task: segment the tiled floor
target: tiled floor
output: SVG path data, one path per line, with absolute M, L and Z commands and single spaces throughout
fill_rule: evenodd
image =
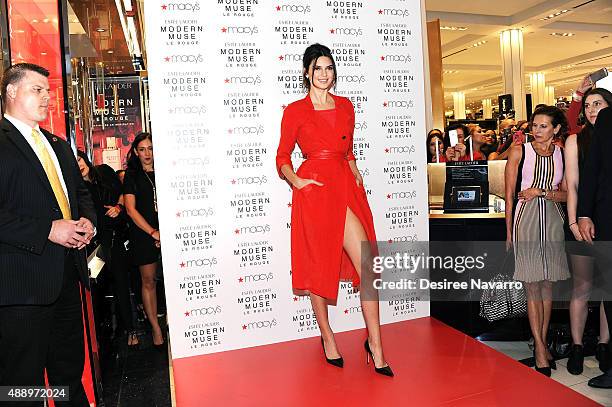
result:
M 580 375 L 573 375 L 568 372 L 566 368 L 567 359 L 562 359 L 557 361 L 557 370 L 553 370 L 551 378 L 564 385 L 569 387 L 578 392 L 605 406 L 612 406 L 612 389 L 598 389 L 587 386 L 587 383 L 589 379 L 602 374 L 598 367 L 598 363 L 594 356 L 585 357 L 584 372 Z M 520 360 L 528 358 L 532 356 L 532 352 L 529 347 L 528 342 L 481 342 L 516 360 Z

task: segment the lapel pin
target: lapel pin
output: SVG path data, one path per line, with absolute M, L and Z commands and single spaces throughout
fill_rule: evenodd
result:
M 57 138 L 55 137 L 54 137 L 51 139 L 55 142 L 57 142 Z

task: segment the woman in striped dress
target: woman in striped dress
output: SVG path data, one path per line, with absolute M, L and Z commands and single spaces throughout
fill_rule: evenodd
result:
M 564 246 L 564 228 L 565 216 L 560 202 L 565 202 L 567 198 L 565 183 L 563 179 L 564 169 L 563 154 L 561 148 L 553 143 L 553 139 L 566 136 L 568 128 L 564 113 L 560 109 L 550 106 L 542 106 L 533 113 L 532 130 L 535 138 L 533 142 L 515 146 L 511 149 L 505 171 L 507 247 L 514 246 L 516 264 L 514 278 L 523 282 L 527 292 L 528 302 L 528 315 L 535 346 L 534 354 L 536 370 L 550 377 L 551 362 L 552 358 L 546 344 L 546 339 L 552 306 L 552 282 L 570 278 Z

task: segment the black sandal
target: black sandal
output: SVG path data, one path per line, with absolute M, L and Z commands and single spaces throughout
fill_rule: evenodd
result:
M 135 330 L 131 331 L 129 331 L 127 336 L 128 340 L 128 347 L 132 347 L 133 348 L 139 345 L 139 340 L 137 334 Z

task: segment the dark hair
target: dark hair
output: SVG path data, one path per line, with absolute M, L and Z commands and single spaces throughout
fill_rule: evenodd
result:
M 555 136 L 555 138 L 560 138 L 564 141 L 567 136 L 569 131 L 568 123 L 564 112 L 560 109 L 555 106 L 542 105 L 535 110 L 532 115 L 531 120 L 532 124 L 535 116 L 540 115 L 544 115 L 548 116 L 551 120 L 553 127 L 561 126 L 559 132 Z
M 426 140 L 427 162 L 429 163 L 433 162 L 434 155 L 430 154 L 429 144 L 433 138 L 437 138 L 436 137 L 440 139 L 443 147 L 442 150 L 442 155 L 446 149 L 446 147 L 444 141 L 444 136 L 442 131 L 438 129 L 433 129 L 428 132 Z
M 534 109 L 534 113 L 535 115 L 535 111 L 543 107 L 544 107 L 548 106 L 545 104 L 541 104 L 543 103 L 536 105 Z
M 78 151 L 77 149 L 77 156 L 82 159 L 89 168 L 91 170 L 93 167 L 93 165 L 88 157 L 85 152 L 79 149 Z
M 35 64 L 29 63 L 19 63 L 11 66 L 5 70 L 2 76 L 2 80 L 0 86 L 0 90 L 3 104 L 7 103 L 6 97 L 7 89 L 8 85 L 13 85 L 19 82 L 25 76 L 28 71 L 31 71 L 39 74 L 45 77 L 49 77 L 49 71 L 43 67 Z
M 143 140 L 148 139 L 152 142 L 152 134 L 145 132 L 139 132 L 136 136 L 132 144 L 127 156 L 127 168 L 130 170 L 142 170 L 142 166 L 139 159 L 135 153 L 134 155 L 134 150 L 136 150 L 138 146 Z
M 599 95 L 605 100 L 609 107 L 612 107 L 612 93 L 606 89 L 602 88 L 590 88 L 583 96 L 582 100 L 581 113 L 585 120 L 585 124 L 581 130 L 577 135 L 577 144 L 579 160 L 580 161 L 585 158 L 590 147 L 594 126 L 586 119 L 585 106 L 587 96 L 594 95 L 592 94 Z
M 337 71 L 336 64 L 331 52 L 330 48 L 319 43 L 315 43 L 307 47 L 304 53 L 303 58 L 303 66 L 304 70 L 303 75 L 303 85 L 306 90 L 309 91 L 311 86 L 310 80 L 307 76 L 308 71 L 314 60 L 315 66 L 319 57 L 327 57 L 331 59 L 334 73 L 333 74 L 333 86 L 335 87 L 337 79 Z
M 94 166 L 85 152 L 81 150 L 77 150 L 77 156 L 82 159 L 89 168 L 89 177 L 92 183 L 98 185 L 104 189 L 112 191 L 117 191 L 121 190 L 121 185 L 119 180 L 113 169 L 106 164 Z

